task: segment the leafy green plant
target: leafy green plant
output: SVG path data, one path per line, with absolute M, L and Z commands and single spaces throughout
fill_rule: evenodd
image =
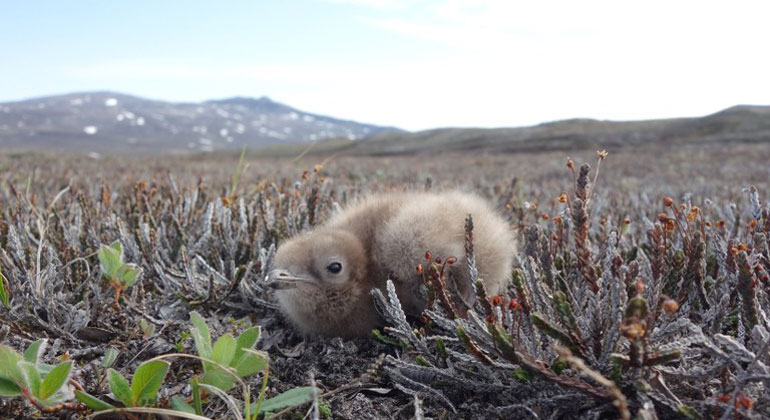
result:
M 72 397 L 72 391 L 66 384 L 69 379 L 73 362 L 69 361 L 62 362 L 54 366 L 43 363 L 39 360 L 45 346 L 45 340 L 39 340 L 32 343 L 25 351 L 23 355 L 18 354 L 13 348 L 0 344 L 0 397 L 7 397 L 21 396 L 41 411 L 50 411 Z
M 119 307 L 119 302 L 120 296 L 125 290 L 133 285 L 141 272 L 140 268 L 133 264 L 123 262 L 123 248 L 120 241 L 116 240 L 109 245 L 102 244 L 98 251 L 98 256 L 103 275 L 114 289 L 115 293 L 115 308 Z
M 224 391 L 231 389 L 235 386 L 238 378 L 244 378 L 262 371 L 266 371 L 269 358 L 265 352 L 253 350 L 259 339 L 260 333 L 259 327 L 249 328 L 236 338 L 228 333 L 223 335 L 212 345 L 210 333 L 204 319 L 196 312 L 191 312 L 191 318 L 192 326 L 191 331 L 198 355 L 204 359 L 209 359 L 215 363 L 203 361 L 204 375 L 201 380 L 202 384 L 214 386 Z M 227 371 L 223 370 L 220 366 L 226 367 Z
M 257 400 L 252 404 L 249 385 L 244 386 L 245 418 L 256 419 L 258 415 L 306 403 L 312 400 L 314 393 L 321 391 L 314 386 L 293 388 L 274 397 L 265 399 L 269 369 L 269 356 L 265 353 L 253 349 L 260 337 L 260 327 L 254 327 L 247 329 L 236 338 L 228 333 L 221 336 L 212 344 L 210 331 L 204 319 L 196 312 L 191 312 L 191 327 L 190 331 L 195 343 L 196 349 L 202 361 L 204 372 L 203 378 L 194 377 L 191 382 L 193 393 L 193 405 L 180 398 L 172 398 L 172 406 L 177 410 L 192 414 L 202 414 L 202 398 L 201 388 L 217 392 L 232 389 L 243 378 L 263 371 L 263 381 Z
M 160 360 L 151 360 L 141 364 L 134 373 L 131 384 L 117 371 L 111 368 L 108 369 L 109 386 L 112 393 L 125 407 L 146 407 L 154 405 L 157 401 L 157 395 L 170 366 L 168 362 Z M 95 410 L 103 410 L 116 408 L 115 406 L 81 391 L 75 391 L 76 398 L 85 405 Z

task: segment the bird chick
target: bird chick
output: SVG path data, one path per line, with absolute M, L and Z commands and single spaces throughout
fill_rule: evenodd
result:
M 449 284 L 454 284 L 461 296 L 468 302 L 474 301 L 464 249 L 464 220 L 471 213 L 474 223 L 474 253 L 479 274 L 490 296 L 501 293 L 508 281 L 516 248 L 515 240 L 505 220 L 483 199 L 473 194 L 452 191 L 440 193 L 406 193 L 375 195 L 368 197 L 336 214 L 324 225 L 290 239 L 279 247 L 268 280 L 276 289 L 276 296 L 282 311 L 302 332 L 344 337 L 365 336 L 384 323 L 370 296 L 370 290 L 378 288 L 384 292 L 387 278 L 392 279 L 403 308 L 408 315 L 419 315 L 426 307 L 425 297 L 420 293 L 421 277 L 415 269 L 429 249 L 436 256 L 457 258 L 457 262 L 445 269 Z

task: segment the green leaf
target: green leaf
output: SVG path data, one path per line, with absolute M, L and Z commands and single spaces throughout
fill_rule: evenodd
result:
M 239 360 L 235 362 L 234 367 L 238 376 L 242 378 L 249 376 L 261 371 L 264 371 L 268 364 L 269 360 L 267 353 L 250 349 L 246 349 L 243 355 Z
M 108 410 L 116 408 L 116 407 L 93 396 L 84 392 L 78 390 L 74 390 L 76 399 L 87 406 L 93 410 L 97 411 Z
M 20 387 L 14 382 L 8 379 L 0 377 L 0 397 L 13 397 L 22 395 Z
M 73 362 L 71 361 L 67 361 L 58 364 L 45 378 L 41 384 L 39 397 L 43 400 L 47 399 L 58 391 L 64 383 L 68 380 Z
M 193 311 L 190 315 L 193 328 L 191 328 L 191 333 L 193 337 L 199 357 L 210 359 L 212 354 L 211 336 L 207 325 L 205 321 L 197 312 Z
M 319 393 L 323 392 L 317 387 L 299 387 L 287 391 L 272 398 L 267 399 L 263 401 L 259 409 L 259 413 L 274 412 L 289 407 L 298 405 L 312 401 L 314 391 Z M 252 411 L 256 411 L 256 402 L 252 406 Z
M 188 404 L 184 399 L 178 396 L 171 396 L 171 405 L 172 409 L 178 411 L 190 414 L 196 414 L 195 409 L 192 405 Z
M 225 391 L 226 391 L 234 387 L 237 381 L 235 369 L 229 368 L 226 369 L 233 369 L 229 372 L 213 364 L 204 362 L 204 368 L 206 372 L 200 382 L 204 384 L 210 385 Z
M 0 344 L 0 378 L 5 378 L 20 385 L 23 381 L 21 374 L 16 365 L 22 358 L 15 350 L 7 346 Z
M 221 336 L 214 345 L 211 358 L 214 361 L 225 366 L 230 366 L 236 351 L 236 339 L 230 334 L 228 333 Z
M 9 282 L 6 277 L 2 273 L 0 269 L 0 303 L 6 308 L 10 307 L 10 299 L 11 295 L 10 290 L 10 286 Z
M 50 364 L 42 363 L 39 362 L 35 364 L 35 365 L 39 373 L 43 376 L 48 375 L 55 366 Z
M 236 344 L 236 351 L 234 356 L 232 365 L 237 364 L 239 360 L 242 356 L 244 352 L 244 349 L 253 349 L 258 341 L 260 336 L 261 331 L 259 327 L 253 327 L 246 330 L 237 337 Z
M 108 371 L 108 379 L 111 391 L 115 398 L 122 402 L 126 407 L 130 407 L 134 406 L 134 402 L 128 381 L 117 371 L 111 368 Z
M 116 252 L 118 256 L 120 261 L 122 261 L 123 255 L 123 250 L 122 245 L 119 240 L 115 240 L 108 246 L 111 248 Z
M 118 350 L 113 347 L 109 347 L 105 352 L 104 356 L 102 360 L 102 365 L 104 368 L 108 368 L 112 366 L 116 360 L 119 353 Z
M 141 363 L 134 374 L 131 387 L 131 391 L 134 401 L 138 403 L 142 406 L 153 405 L 157 399 L 157 394 L 169 369 L 170 364 L 165 361 L 158 360 Z
M 44 350 L 47 340 L 42 339 L 34 342 L 24 351 L 23 357 L 25 361 L 34 364 L 38 363 L 40 356 Z
M 141 271 L 136 265 L 132 264 L 122 264 L 117 270 L 115 275 L 125 287 L 129 287 L 134 284 Z
M 31 363 L 24 361 L 17 362 L 17 367 L 21 373 L 25 386 L 35 398 L 42 399 L 40 396 L 41 378 L 40 374 L 33 363 Z
M 115 278 L 118 268 L 122 265 L 121 256 L 119 252 L 111 246 L 101 245 L 98 251 L 98 257 L 100 262 L 100 266 L 104 276 L 110 279 Z
M 191 379 L 190 383 L 192 391 L 193 400 L 195 411 L 197 415 L 202 415 L 202 404 L 200 388 L 199 383 L 199 379 L 196 375 Z

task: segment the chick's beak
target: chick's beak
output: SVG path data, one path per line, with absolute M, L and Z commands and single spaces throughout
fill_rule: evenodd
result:
M 269 287 L 276 289 L 292 289 L 297 287 L 302 284 L 313 284 L 317 283 L 311 278 L 306 276 L 295 275 L 287 270 L 281 269 L 274 269 L 268 273 L 265 279 Z

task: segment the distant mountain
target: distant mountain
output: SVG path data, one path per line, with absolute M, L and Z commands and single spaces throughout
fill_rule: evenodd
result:
M 176 103 L 152 100 L 111 92 L 85 92 L 31 99 L 17 102 L 0 103 L 0 148 L 9 148 L 66 150 L 84 153 L 164 153 L 188 151 L 212 151 L 241 148 L 245 144 L 251 149 L 273 145 L 305 143 L 334 138 L 353 140 L 380 133 L 402 131 L 395 128 L 359 123 L 301 111 L 263 97 L 257 99 L 241 97 L 195 103 Z
M 607 121 L 588 119 L 574 119 L 545 123 L 530 127 L 485 129 L 479 128 L 442 128 L 411 133 L 378 133 L 363 142 L 350 143 L 344 146 L 348 153 L 372 155 L 396 155 L 401 154 L 475 151 L 496 152 L 513 152 L 607 148 L 653 144 L 672 145 L 686 143 L 717 144 L 731 142 L 770 142 L 770 106 L 758 106 L 740 105 L 703 117 L 633 121 Z

